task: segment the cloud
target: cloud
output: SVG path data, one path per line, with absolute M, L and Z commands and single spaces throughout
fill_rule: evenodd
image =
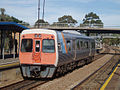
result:
M 10 5 L 17 4 L 15 5 L 20 4 L 20 5 L 27 4 L 33 4 L 37 1 L 29 0 L 4 0 L 0 2 L 3 4 Z
M 74 3 L 75 2 L 86 3 L 92 2 L 97 0 L 74 0 Z M 73 1 L 73 0 L 69 0 L 72 1 Z
M 0 7 L 1 8 L 5 8 L 6 10 L 6 12 L 5 13 L 11 16 L 13 16 L 17 18 L 26 22 L 28 22 L 32 24 L 36 21 L 37 17 L 36 19 L 37 15 L 37 0 L 36 1 L 32 0 L 3 0 L 2 2 L 1 0 Z
M 51 8 L 50 7 L 47 11 L 46 9 L 45 16 L 46 18 L 45 19 L 51 22 L 57 22 L 57 20 L 58 18 L 63 16 L 64 15 L 70 15 L 75 19 L 78 21 L 81 21 L 83 18 L 86 12 L 84 10 L 80 9 L 78 10 L 81 12 L 77 12 L 79 11 L 75 8 L 71 7 L 67 8 L 61 7 L 62 8 L 57 9 L 59 8 L 53 8 L 55 9 Z
M 120 0 L 106 0 L 113 3 L 115 3 L 120 4 Z
M 88 12 L 94 11 L 99 15 L 101 20 L 107 25 L 108 24 L 119 24 L 120 19 L 119 14 L 120 14 L 119 11 L 120 8 L 118 4 L 118 6 L 113 6 L 116 5 L 115 3 L 119 4 L 120 2 L 120 0 L 98 0 L 100 1 L 94 0 L 46 0 L 45 13 L 45 20 L 51 23 L 53 22 L 57 22 L 57 19 L 62 16 L 65 15 L 70 15 L 80 23 L 82 23 L 82 19 L 84 18 L 85 14 L 90 13 Z M 33 25 L 37 19 L 37 10 L 38 0 L 1 0 L 0 4 L 0 8 L 4 8 L 6 9 L 6 13 L 19 19 L 24 21 L 28 22 Z M 41 13 L 40 13 L 42 16 L 42 5 L 41 8 Z M 106 3 L 110 5 L 108 7 L 106 4 Z M 44 0 L 41 0 L 41 5 L 42 3 L 42 1 Z M 103 5 L 102 7 L 100 6 Z M 98 6 L 99 4 L 99 8 Z
M 105 26 L 120 26 L 120 15 L 114 14 L 111 15 L 107 14 L 103 14 L 102 16 L 101 14 L 101 19 L 102 19 Z

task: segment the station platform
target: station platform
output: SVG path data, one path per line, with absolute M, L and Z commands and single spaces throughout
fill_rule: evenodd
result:
M 0 70 L 3 69 L 5 69 L 19 66 L 19 58 L 8 58 L 6 59 L 2 60 L 4 59 L 0 59 Z
M 109 78 L 108 78 L 100 89 L 101 90 L 120 90 L 120 64 L 118 64 L 116 68 L 114 70 L 110 75 Z

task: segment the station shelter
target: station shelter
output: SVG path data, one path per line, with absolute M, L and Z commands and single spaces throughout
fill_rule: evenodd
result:
M 23 30 L 28 29 L 28 28 L 22 25 L 12 22 L 0 22 L 0 59 L 12 58 L 16 58 L 19 54 L 20 40 L 20 34 Z

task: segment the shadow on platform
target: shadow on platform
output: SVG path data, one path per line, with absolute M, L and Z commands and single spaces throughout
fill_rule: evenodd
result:
M 5 56 L 4 54 L 4 59 L 13 58 L 14 58 L 14 55 L 12 54 L 6 54 Z M 20 55 L 16 54 L 15 57 L 16 58 Z M 0 59 L 2 59 L 2 55 L 0 55 Z
M 120 53 L 99 53 L 101 54 L 105 54 L 116 55 L 120 55 Z

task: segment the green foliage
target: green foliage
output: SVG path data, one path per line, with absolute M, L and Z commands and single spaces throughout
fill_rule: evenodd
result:
M 113 38 L 109 39 L 111 38 L 107 39 L 109 38 L 104 38 L 102 42 L 109 45 L 119 45 L 120 43 L 120 39 L 118 38 Z
M 36 26 L 34 27 L 38 26 L 38 22 L 40 26 L 46 26 L 50 24 L 48 22 L 43 20 L 44 19 L 40 19 L 36 21 L 34 26 Z
M 0 8 L 1 14 L 2 15 L 4 15 L 5 9 L 4 8 Z
M 65 15 L 59 18 L 58 19 L 58 23 L 69 23 L 76 24 L 78 22 L 76 20 L 72 18 L 73 17 L 69 15 Z
M 23 22 L 23 21 L 16 18 L 12 16 L 10 16 L 4 13 L 5 11 L 5 9 L 4 8 L 0 8 L 1 13 L 0 16 L 0 21 L 1 21 L 14 22 L 22 24 L 26 26 L 29 26 L 29 23 Z
M 91 12 L 87 14 L 86 14 L 84 19 L 83 20 L 83 24 L 80 24 L 80 26 L 85 27 L 83 26 L 87 27 L 85 26 L 92 27 L 103 27 L 103 23 L 100 19 L 98 15 L 92 12 Z

